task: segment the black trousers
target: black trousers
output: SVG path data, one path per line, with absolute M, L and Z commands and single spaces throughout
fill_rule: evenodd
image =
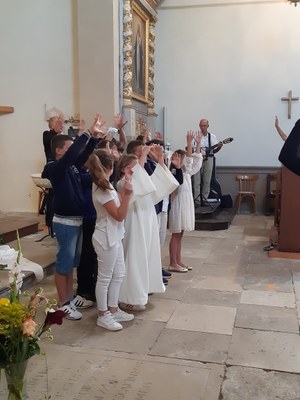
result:
M 84 217 L 82 228 L 82 249 L 80 261 L 79 265 L 77 268 L 77 294 L 90 300 L 95 301 L 95 289 L 97 278 L 98 269 L 97 258 L 92 242 L 92 236 L 94 232 L 96 219 L 85 219 Z

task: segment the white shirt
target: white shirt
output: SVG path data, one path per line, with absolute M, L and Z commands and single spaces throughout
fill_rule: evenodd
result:
M 122 240 L 124 236 L 124 221 L 120 222 L 114 219 L 107 211 L 103 205 L 112 200 L 115 202 L 117 207 L 121 206 L 120 205 L 120 201 L 117 193 L 111 184 L 111 190 L 106 190 L 104 191 L 100 189 L 93 183 L 93 188 L 92 195 L 94 206 L 97 213 L 97 217 L 94 235 L 97 239 L 105 251 L 106 250 Z

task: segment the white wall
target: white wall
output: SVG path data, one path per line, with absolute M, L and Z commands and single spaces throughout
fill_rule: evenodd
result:
M 80 111 L 81 117 L 88 121 L 98 112 L 102 115 L 107 122 L 108 126 L 112 124 L 114 115 L 120 111 L 119 104 L 119 13 L 118 0 L 78 0 L 78 23 L 79 71 L 80 93 Z
M 0 0 L 0 105 L 14 106 L 15 110 L 12 114 L 0 115 L 0 212 L 17 211 L 37 211 L 38 190 L 32 182 L 31 174 L 41 172 L 45 163 L 45 159 L 42 141 L 42 132 L 48 128 L 45 118 L 45 103 L 48 110 L 56 107 L 64 112 L 66 118 L 79 112 L 86 121 L 87 127 L 96 112 L 100 112 L 109 126 L 113 121 L 113 116 L 119 111 L 119 0 Z
M 217 162 L 219 166 L 279 166 L 277 158 L 283 143 L 274 129 L 274 115 L 278 115 L 283 129 L 289 133 L 300 114 L 300 101 L 292 103 L 292 119 L 287 119 L 287 104 L 281 101 L 281 97 L 287 95 L 289 90 L 293 90 L 293 94 L 300 97 L 300 81 L 299 77 L 300 57 L 300 6 L 294 7 L 282 1 L 270 3 L 255 0 L 251 5 L 249 1 L 207 0 L 163 0 L 159 11 L 156 32 L 156 61 L 155 84 L 156 110 L 166 105 L 168 116 L 167 137 L 174 149 L 183 147 L 185 143 L 185 134 L 188 129 L 197 130 L 200 117 L 207 117 L 210 121 L 210 129 L 220 140 L 230 136 L 234 137 L 234 142 L 225 146 L 219 154 Z
M 45 160 L 42 142 L 42 132 L 48 127 L 45 121 L 44 104 L 49 108 L 55 106 L 64 111 L 68 117 L 74 113 L 74 93 L 72 57 L 72 41 L 71 0 L 45 0 L 41 1 L 33 0 L 1 0 L 0 5 L 0 105 L 8 105 L 16 108 L 13 114 L 0 115 L 0 211 L 35 211 L 37 207 L 37 189 L 29 176 L 33 173 L 40 172 L 44 164 Z

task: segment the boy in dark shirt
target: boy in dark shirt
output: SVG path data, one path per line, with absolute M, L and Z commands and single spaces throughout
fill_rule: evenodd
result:
M 42 178 L 48 178 L 51 182 L 54 194 L 53 204 L 54 210 L 53 227 L 57 240 L 58 246 L 58 250 L 56 258 L 55 281 L 59 299 L 59 306 L 68 316 L 66 318 L 76 320 L 81 319 L 82 314 L 76 310 L 76 305 L 82 308 L 87 308 L 94 303 L 79 297 L 74 299 L 73 288 L 73 268 L 78 266 L 81 250 L 81 236 L 83 209 L 83 198 L 80 173 L 79 170 L 86 161 L 98 142 L 98 137 L 100 137 L 102 124 L 99 115 L 97 115 L 94 122 L 88 132 L 82 132 L 74 143 L 68 135 L 56 135 L 52 140 L 51 144 L 52 152 L 55 157 L 55 161 L 50 162 L 46 165 L 42 174 Z

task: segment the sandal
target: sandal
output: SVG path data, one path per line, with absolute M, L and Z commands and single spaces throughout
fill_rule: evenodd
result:
M 168 270 L 172 272 L 184 273 L 189 271 L 188 270 L 188 269 L 182 266 L 175 267 L 173 266 L 169 266 Z
M 185 264 L 181 264 L 180 266 L 189 270 L 189 271 L 193 269 L 194 268 Z

